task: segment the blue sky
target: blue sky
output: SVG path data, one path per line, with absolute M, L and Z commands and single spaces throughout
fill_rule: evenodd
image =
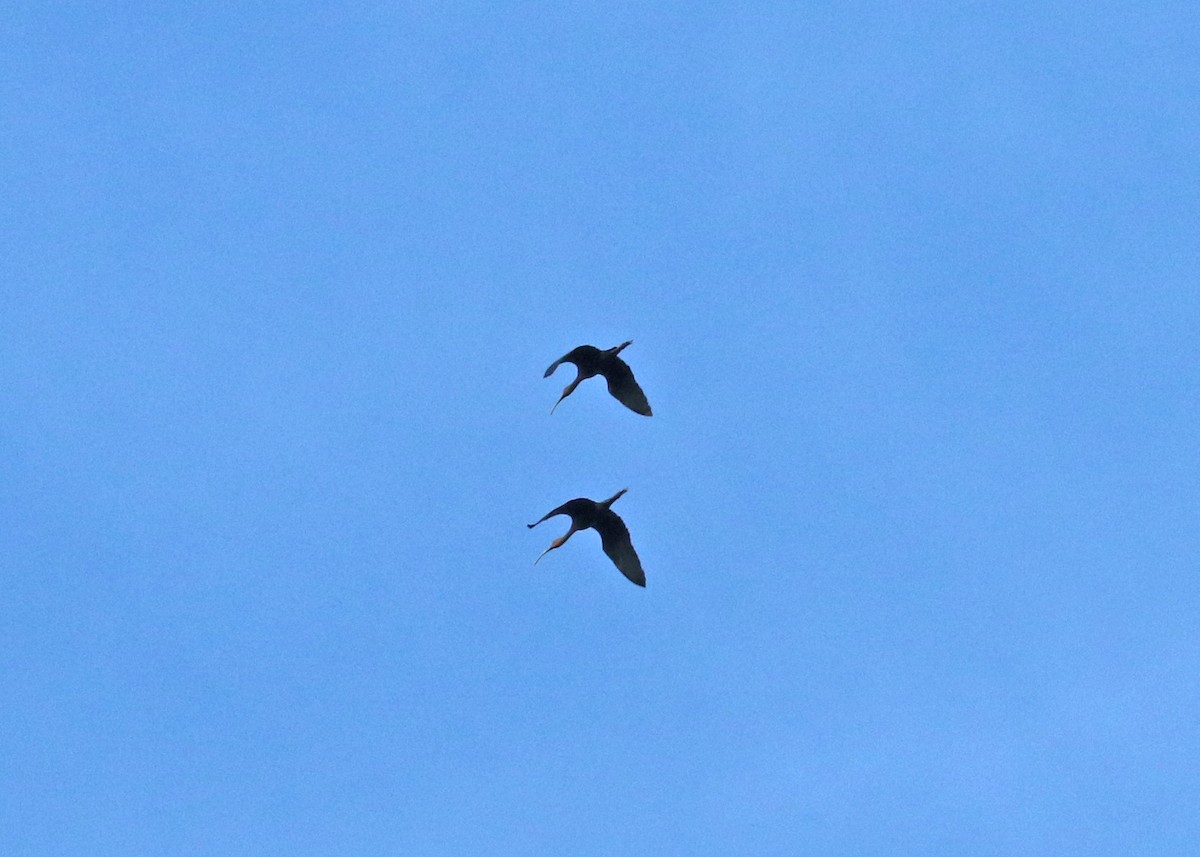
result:
M 1191 3 L 483 4 L 16 4 L 0 36 L 0 534 L 0 850 L 9 855 L 582 854 L 1192 855 L 1200 842 L 1200 459 L 1195 438 L 1200 417 L 1200 15 Z M 628 486 L 618 505 L 648 573 L 645 591 L 621 578 L 590 531 L 531 566 L 566 520 L 523 526 L 573 496 L 606 497 Z M 636 417 L 592 381 L 548 415 L 567 377 L 540 375 L 574 345 L 624 341 L 656 416 Z

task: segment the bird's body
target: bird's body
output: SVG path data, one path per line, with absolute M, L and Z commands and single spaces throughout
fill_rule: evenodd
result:
M 630 368 L 618 355 L 623 349 L 632 344 L 631 340 L 613 348 L 602 350 L 590 345 L 578 346 L 551 364 L 544 374 L 547 378 L 564 362 L 572 363 L 577 368 L 577 377 L 564 390 L 551 412 L 583 381 L 596 375 L 604 375 L 610 393 L 619 401 L 633 411 L 645 416 L 651 416 L 652 412 L 646 396 L 636 381 Z
M 535 560 L 535 564 L 548 552 L 562 546 L 574 532 L 590 528 L 595 529 L 601 536 L 603 550 L 626 577 L 639 586 L 645 586 L 645 576 L 627 528 L 622 519 L 609 507 L 628 490 L 624 489 L 605 501 L 598 502 L 585 498 L 572 499 L 553 510 L 534 523 L 526 526 L 532 528 L 553 516 L 564 515 L 571 517 L 571 526 L 567 533 L 555 541 Z

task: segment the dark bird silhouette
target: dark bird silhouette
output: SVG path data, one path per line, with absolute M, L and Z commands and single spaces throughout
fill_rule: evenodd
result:
M 551 414 L 561 401 L 571 394 L 581 382 L 598 374 L 604 376 L 610 393 L 625 406 L 642 415 L 651 416 L 652 412 L 646 396 L 636 381 L 630 367 L 617 355 L 633 341 L 627 341 L 617 346 L 603 351 L 591 345 L 582 345 L 573 349 L 550 365 L 543 377 L 549 377 L 561 363 L 568 362 L 574 364 L 578 373 L 576 379 L 567 386 L 552 409 Z
M 632 544 L 629 532 L 622 519 L 610 509 L 611 505 L 628 490 L 622 489 L 609 499 L 599 502 L 584 498 L 578 498 L 570 500 L 548 513 L 536 522 L 526 525 L 531 529 L 550 518 L 559 515 L 568 515 L 571 519 L 571 526 L 563 536 L 555 540 L 535 561 L 535 565 L 549 552 L 562 546 L 577 531 L 593 527 L 601 536 L 603 550 L 621 572 L 631 581 L 640 586 L 645 587 L 645 577 L 640 561 Z

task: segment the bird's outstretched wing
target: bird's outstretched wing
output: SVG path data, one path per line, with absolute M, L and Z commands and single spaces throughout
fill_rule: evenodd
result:
M 574 522 L 576 516 L 584 514 L 591 505 L 595 505 L 591 501 L 585 498 L 575 498 L 563 504 L 549 512 L 537 521 L 531 524 L 527 524 L 527 527 L 531 529 L 535 527 L 539 524 L 555 516 L 564 514 L 570 516 Z
M 600 353 L 599 349 L 589 345 L 582 345 L 573 349 L 552 363 L 545 372 L 543 378 L 548 377 L 554 373 L 558 366 L 565 362 L 569 362 L 578 366 L 581 360 L 594 360 L 598 357 Z
M 614 357 L 604 369 L 603 373 L 606 379 L 609 392 L 619 401 L 634 412 L 647 416 L 652 416 L 652 410 L 644 393 L 635 379 L 631 369 L 625 362 L 618 357 Z
M 600 533 L 603 550 L 621 572 L 632 582 L 642 587 L 646 585 L 645 575 L 638 556 L 634 548 L 627 528 L 621 518 L 610 510 L 605 510 L 593 526 Z
M 558 367 L 560 365 L 564 362 L 566 362 L 569 355 L 564 355 L 564 356 L 553 362 L 546 370 L 543 377 L 546 378 L 550 377 Z

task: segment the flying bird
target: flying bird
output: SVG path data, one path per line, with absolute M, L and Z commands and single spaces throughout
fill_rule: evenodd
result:
M 535 565 L 549 552 L 562 546 L 577 531 L 593 527 L 601 536 L 603 550 L 621 572 L 631 581 L 640 586 L 645 587 L 645 577 L 640 561 L 632 544 L 629 532 L 622 519 L 610 509 L 611 505 L 628 490 L 622 489 L 609 499 L 599 502 L 584 498 L 572 499 L 553 510 L 534 523 L 526 525 L 531 529 L 550 518 L 559 515 L 568 515 L 571 519 L 571 526 L 563 536 L 555 540 L 535 561 Z
M 646 416 L 651 416 L 652 412 L 646 396 L 636 381 L 630 368 L 618 355 L 633 342 L 627 341 L 617 346 L 603 351 L 591 345 L 582 345 L 573 349 L 550 365 L 543 377 L 549 377 L 563 362 L 573 363 L 577 370 L 577 377 L 565 389 L 552 409 L 551 414 L 561 401 L 571 394 L 581 382 L 598 374 L 606 378 L 609 392 L 619 401 L 634 412 Z

